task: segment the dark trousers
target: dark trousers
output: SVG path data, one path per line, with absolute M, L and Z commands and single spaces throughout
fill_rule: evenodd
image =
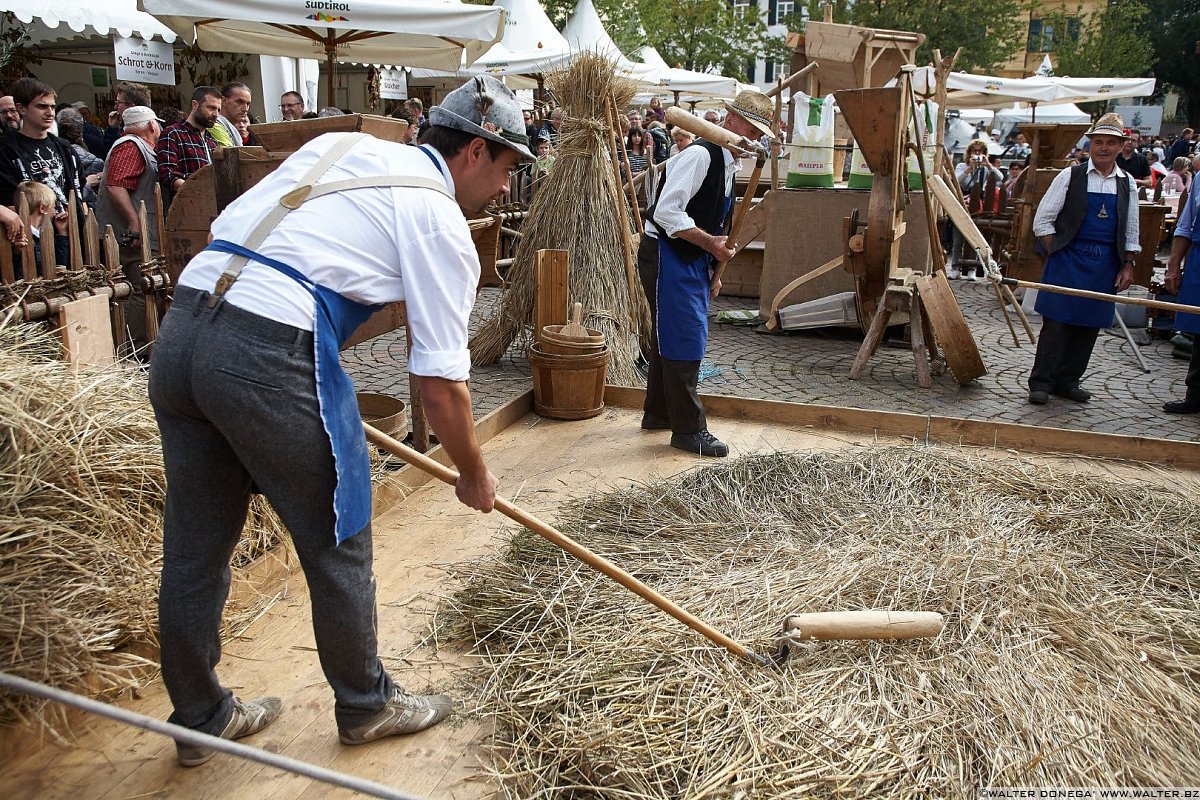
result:
M 1033 366 L 1028 381 L 1030 391 L 1065 391 L 1079 387 L 1082 378 L 1087 368 L 1099 332 L 1098 328 L 1073 325 L 1044 317 Z
M 143 291 L 142 255 L 140 246 L 136 247 L 121 245 L 119 249 L 120 264 L 125 277 L 133 286 L 132 292 L 121 301 L 124 309 L 125 324 L 131 348 L 135 351 L 143 351 L 148 344 L 145 314 L 145 295 Z
M 650 352 L 646 354 L 649 365 L 644 413 L 668 421 L 674 434 L 694 434 L 706 428 L 705 410 L 697 392 L 697 386 L 701 362 L 664 359 L 659 353 L 658 334 L 657 285 L 659 266 L 658 240 L 648 235 L 643 235 L 638 252 L 638 266 L 640 279 L 648 301 L 651 315 Z
M 335 717 L 340 728 L 356 727 L 368 721 L 390 698 L 393 686 L 377 655 L 375 582 L 372 570 L 372 541 L 369 527 L 339 546 L 335 543 L 333 500 L 335 473 L 331 445 L 319 415 L 311 333 L 257 316 L 223 302 L 210 310 L 206 293 L 179 286 L 160 332 L 150 370 L 149 394 L 161 433 L 167 484 L 159 613 L 162 675 L 174 708 L 170 721 L 208 733 L 220 733 L 232 714 L 231 692 L 220 685 L 215 669 L 221 657 L 220 622 L 230 586 L 229 560 L 246 521 L 252 483 L 265 495 L 290 532 L 309 588 L 314 633 L 320 664 L 335 694 Z M 263 672 L 264 689 L 271 689 L 270 669 Z
M 1190 401 L 1200 401 L 1200 334 L 1195 334 L 1193 341 L 1193 348 L 1185 381 L 1186 389 L 1186 399 Z

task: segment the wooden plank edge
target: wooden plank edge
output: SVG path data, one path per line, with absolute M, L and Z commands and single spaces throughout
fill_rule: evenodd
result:
M 852 433 L 885 435 L 990 448 L 1151 463 L 1200 471 L 1200 443 L 1135 436 L 908 413 L 702 394 L 706 411 L 709 415 L 797 426 L 808 426 Z M 641 409 L 646 395 L 644 389 L 606 385 L 604 401 L 607 406 Z
M 406 465 L 392 474 L 384 481 L 375 487 L 373 495 L 373 518 L 377 518 L 401 502 L 417 488 L 436 479 L 415 467 Z M 476 437 L 481 446 L 533 410 L 533 392 L 531 388 L 474 422 Z M 442 447 L 438 445 L 432 448 L 426 455 L 446 466 L 454 466 Z

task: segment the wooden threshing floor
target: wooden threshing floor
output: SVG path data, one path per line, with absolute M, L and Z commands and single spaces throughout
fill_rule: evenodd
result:
M 489 731 L 485 724 L 459 715 L 424 733 L 350 749 L 338 744 L 332 712 L 332 697 L 320 671 L 312 640 L 306 588 L 298 571 L 270 593 L 282 591 L 281 598 L 238 639 L 227 646 L 220 672 L 225 683 L 245 698 L 272 693 L 284 699 L 284 713 L 270 728 L 244 743 L 433 798 L 481 798 L 496 788 L 476 772 Z M 95 717 L 77 717 L 78 741 L 71 746 L 8 739 L 0 785 L 2 798 L 215 798 L 281 800 L 350 797 L 350 792 L 221 754 L 204 766 L 190 770 L 176 767 L 172 740 Z M 465 654 L 422 646 L 432 609 L 457 586 L 453 565 L 497 551 L 501 532 L 514 524 L 498 514 L 479 515 L 458 504 L 448 486 L 431 481 L 385 509 L 375 522 L 381 656 L 395 677 L 413 690 L 449 689 L 455 672 L 471 662 Z M 529 407 L 528 394 L 512 404 L 483 448 L 488 462 L 501 481 L 501 493 L 551 523 L 561 502 L 625 483 L 670 475 L 702 465 L 701 460 L 669 448 L 667 433 L 639 430 L 640 411 L 610 406 L 599 418 L 577 422 L 554 422 L 521 412 Z M 713 418 L 710 427 L 731 446 L 733 456 L 774 449 L 801 450 L 844 448 L 872 441 L 872 436 L 794 422 L 766 422 L 741 416 Z M 170 709 L 162 683 L 155 681 L 136 698 L 123 698 L 121 706 L 163 720 Z M 1171 472 L 1076 459 L 1082 469 L 1121 473 L 1136 469 L 1143 479 L 1169 482 Z M 680 636 L 694 636 L 679 625 Z

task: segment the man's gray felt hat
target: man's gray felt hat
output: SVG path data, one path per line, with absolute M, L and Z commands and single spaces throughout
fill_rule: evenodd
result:
M 505 145 L 519 153 L 523 160 L 535 161 L 530 149 L 521 107 L 514 93 L 496 78 L 489 76 L 478 76 L 446 95 L 442 102 L 429 110 L 430 125 L 455 129 Z

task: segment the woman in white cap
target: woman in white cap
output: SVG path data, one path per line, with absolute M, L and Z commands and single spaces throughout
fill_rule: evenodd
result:
M 1035 213 L 1033 232 L 1048 255 L 1042 282 L 1059 286 L 1105 293 L 1125 291 L 1132 283 L 1135 255 L 1140 252 L 1137 189 L 1133 178 L 1115 163 L 1127 136 L 1120 115 L 1110 113 L 1101 117 L 1086 135 L 1090 138 L 1090 160 L 1063 170 L 1055 177 Z M 1035 307 L 1044 320 L 1028 384 L 1030 404 L 1045 405 L 1052 394 L 1075 402 L 1087 402 L 1092 395 L 1079 385 L 1086 370 L 1099 329 L 1113 325 L 1115 303 L 1066 295 L 1043 290 L 1038 295 Z

